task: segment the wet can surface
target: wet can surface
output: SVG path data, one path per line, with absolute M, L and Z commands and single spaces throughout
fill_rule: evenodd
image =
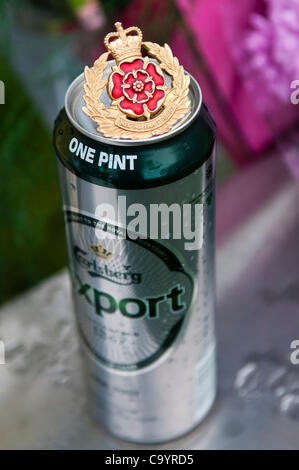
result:
M 82 113 L 83 93 L 83 76 L 79 76 L 71 85 L 67 93 L 65 106 L 55 122 L 54 143 L 57 155 L 75 312 L 82 345 L 85 369 L 93 414 L 107 430 L 119 437 L 137 442 L 155 443 L 176 438 L 194 428 L 208 412 L 215 398 L 214 275 L 214 215 L 215 127 L 209 112 L 201 100 L 200 87 L 190 75 L 190 112 L 168 133 L 142 141 L 108 138 L 97 133 L 95 124 Z M 186 248 L 186 237 L 154 236 L 146 230 L 152 221 L 145 225 L 143 236 L 135 236 L 138 231 L 132 220 L 137 213 L 151 214 L 151 207 L 159 207 L 163 227 L 163 220 L 168 217 L 168 208 L 201 205 L 201 249 Z M 131 217 L 124 218 L 124 212 Z

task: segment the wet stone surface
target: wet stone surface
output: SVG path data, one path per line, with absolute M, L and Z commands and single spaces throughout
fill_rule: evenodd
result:
M 299 283 L 298 242 L 299 220 L 297 213 L 298 189 L 293 187 L 287 187 L 239 230 L 217 253 L 218 290 L 217 321 L 218 353 L 218 397 L 210 414 L 196 430 L 178 440 L 154 448 L 165 449 L 298 449 L 299 389 L 299 365 L 293 365 L 290 360 L 292 341 L 299 339 L 298 302 L 295 286 Z M 119 449 L 152 448 L 127 443 L 110 436 L 90 417 L 71 302 L 68 274 L 65 270 L 0 309 L 0 338 L 6 346 L 6 365 L 0 365 L 0 447 L 4 449 L 24 448 L 73 449 Z

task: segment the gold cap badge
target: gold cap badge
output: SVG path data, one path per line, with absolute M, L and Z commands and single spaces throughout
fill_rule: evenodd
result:
M 189 110 L 190 101 L 188 97 L 189 85 L 189 78 L 167 44 L 163 47 L 151 42 L 142 42 L 142 31 L 136 27 L 131 27 L 124 30 L 121 23 L 115 23 L 116 31 L 108 34 L 103 40 L 108 52 L 101 55 L 95 62 L 92 68 L 85 67 L 84 101 L 86 105 L 81 109 L 98 124 L 97 131 L 107 137 L 142 140 L 169 132 L 177 121 L 183 117 Z M 107 80 L 103 79 L 104 72 L 108 64 L 107 60 L 110 53 L 115 61 Z M 107 107 L 101 100 L 105 86 L 111 102 Z M 147 51 L 148 56 L 142 57 L 141 49 L 142 45 Z

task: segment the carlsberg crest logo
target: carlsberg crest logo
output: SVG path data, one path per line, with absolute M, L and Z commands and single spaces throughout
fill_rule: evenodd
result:
M 95 278 L 99 277 L 110 281 L 120 285 L 140 284 L 142 279 L 142 273 L 133 271 L 131 265 L 123 265 L 123 270 L 118 270 L 114 269 L 107 264 L 102 264 L 98 263 L 96 259 L 92 259 L 88 254 L 88 252 L 83 250 L 79 246 L 75 245 L 73 248 L 73 253 L 76 260 L 79 265 L 80 266 L 88 271 L 88 273 L 91 277 Z M 108 260 L 112 257 L 112 252 L 104 248 L 100 243 L 96 245 L 91 245 L 90 248 L 91 252 L 103 260 Z M 99 244 L 105 250 L 106 256 L 98 256 L 97 251 L 99 248 Z
M 101 259 L 108 260 L 113 256 L 113 253 L 105 248 L 100 242 L 94 245 L 90 245 L 90 249 L 91 249 L 95 256 Z

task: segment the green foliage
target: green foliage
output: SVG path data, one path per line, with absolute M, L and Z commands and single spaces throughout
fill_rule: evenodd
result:
M 0 169 L 1 173 L 0 184 L 1 203 L 0 216 L 0 302 L 34 284 L 43 278 L 54 272 L 66 264 L 65 244 L 56 166 L 54 151 L 52 146 L 51 137 L 44 127 L 37 112 L 25 94 L 22 86 L 16 79 L 6 62 L 0 58 L 0 78 L 5 84 L 5 105 L 0 105 Z
M 132 0 L 101 0 L 101 2 L 100 3 L 104 11 L 107 15 L 113 15 L 113 14 L 117 16 L 122 9 L 126 7 L 128 7 Z

